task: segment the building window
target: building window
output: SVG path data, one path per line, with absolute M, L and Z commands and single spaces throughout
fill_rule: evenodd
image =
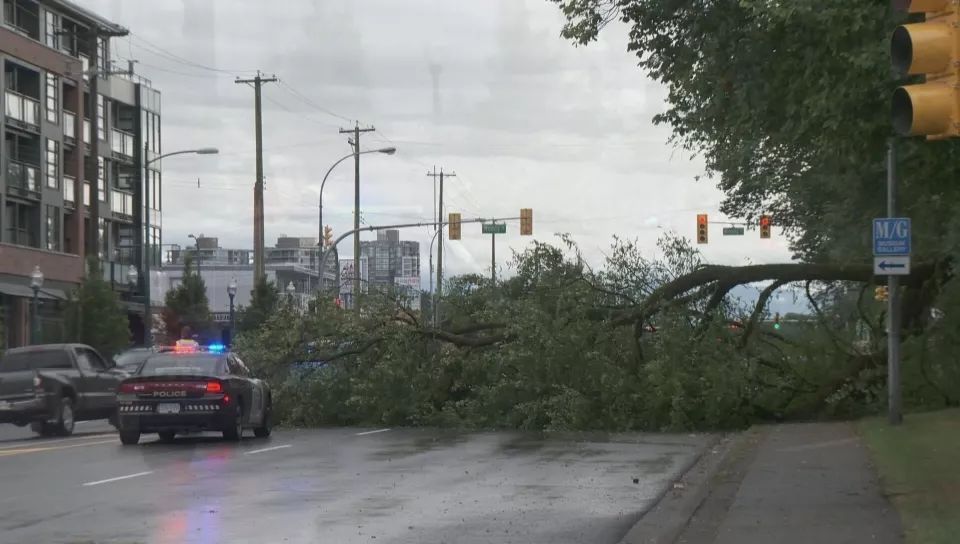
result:
M 161 190 L 160 172 L 154 170 L 150 170 L 151 183 L 150 188 L 150 206 L 152 210 L 162 211 L 161 203 L 162 199 Z
M 98 130 L 98 137 L 100 141 L 106 140 L 106 116 L 105 112 L 106 110 L 106 99 L 103 95 L 97 94 L 97 108 Z
M 107 198 L 106 191 L 105 166 L 105 159 L 102 157 L 98 157 L 98 197 L 101 202 L 106 202 Z
M 59 121 L 59 78 L 51 73 L 46 73 L 46 120 L 57 125 Z
M 60 27 L 60 15 L 50 10 L 45 10 L 45 41 L 46 45 L 52 48 L 59 49 L 61 36 L 59 35 Z
M 61 229 L 61 221 L 60 210 L 58 207 L 47 205 L 46 208 L 46 249 L 52 251 L 61 251 L 60 237 Z
M 91 187 L 89 182 L 83 182 L 83 202 L 85 207 L 89 207 L 91 202 L 89 197 L 91 196 L 90 191 Z
M 46 172 L 46 185 L 48 188 L 55 189 L 59 188 L 59 143 L 53 139 L 47 138 L 46 141 L 45 162 Z
M 39 248 L 39 238 L 38 234 L 39 226 L 37 218 L 38 207 L 8 200 L 5 207 L 5 219 L 6 241 L 13 244 Z
M 108 226 L 106 221 L 102 217 L 99 220 L 99 236 L 98 251 L 100 259 L 104 259 L 106 254 L 106 250 L 107 232 Z
M 40 36 L 40 30 L 39 7 L 35 2 L 24 0 L 4 0 L 4 12 L 5 22 L 10 26 L 34 39 L 39 40 Z
M 109 58 L 107 48 L 107 39 L 102 37 L 98 39 L 98 48 L 97 52 L 98 56 L 98 63 L 99 67 L 103 72 L 107 72 L 109 68 Z

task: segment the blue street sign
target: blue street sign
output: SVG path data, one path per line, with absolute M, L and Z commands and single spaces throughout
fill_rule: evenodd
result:
M 873 222 L 873 252 L 875 256 L 894 255 L 909 255 L 911 251 L 911 218 L 875 218 Z

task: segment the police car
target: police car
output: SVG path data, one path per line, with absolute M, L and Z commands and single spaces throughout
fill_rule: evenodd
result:
M 144 433 L 158 433 L 161 440 L 172 441 L 177 433 L 208 431 L 219 431 L 226 440 L 240 440 L 245 429 L 252 429 L 256 437 L 268 437 L 271 432 L 272 397 L 269 385 L 264 381 L 254 378 L 239 357 L 227 351 L 223 345 L 216 344 L 203 347 L 191 340 L 181 340 L 175 345 L 147 357 L 140 367 L 137 375 L 123 380 L 119 385 L 117 399 L 117 425 L 121 441 L 124 445 L 136 445 Z

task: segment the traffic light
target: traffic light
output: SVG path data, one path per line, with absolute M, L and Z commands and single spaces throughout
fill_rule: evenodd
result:
M 771 238 L 771 232 L 772 218 L 768 215 L 761 215 L 759 223 L 760 225 L 760 239 L 767 239 Z
M 449 240 L 461 240 L 461 213 L 449 213 Z
M 325 248 L 330 248 L 333 244 L 333 229 L 328 225 L 324 227 L 323 242 Z
M 875 300 L 880 302 L 884 302 L 888 301 L 889 297 L 889 288 L 886 286 L 879 286 L 875 288 Z
M 779 330 L 781 327 L 780 319 L 780 315 L 778 311 L 774 318 L 774 322 L 773 326 L 775 330 Z
M 697 214 L 697 244 L 708 244 L 708 214 Z
M 520 211 L 520 235 L 532 235 L 533 231 L 533 213 L 531 208 L 522 208 Z
M 941 139 L 960 136 L 960 45 L 960 8 L 955 0 L 893 0 L 894 9 L 911 13 L 923 13 L 926 21 L 898 26 L 892 35 L 890 48 L 892 68 L 898 76 L 925 75 L 925 82 L 902 86 L 894 91 L 891 107 L 892 124 L 895 132 L 902 136 L 924 135 L 929 139 Z

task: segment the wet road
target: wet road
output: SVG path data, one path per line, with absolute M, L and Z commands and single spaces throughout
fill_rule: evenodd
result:
M 34 439 L 28 430 L 0 424 L 0 543 L 210 543 L 235 542 L 344 543 L 616 543 L 670 480 L 697 455 L 707 437 L 686 435 L 543 435 L 516 433 L 458 433 L 421 429 L 384 430 L 348 428 L 276 431 L 268 441 L 247 437 L 240 444 L 224 442 L 214 435 L 190 436 L 165 445 L 147 435 L 137 447 L 122 447 L 108 424 L 95 422 L 78 425 L 74 438 Z

